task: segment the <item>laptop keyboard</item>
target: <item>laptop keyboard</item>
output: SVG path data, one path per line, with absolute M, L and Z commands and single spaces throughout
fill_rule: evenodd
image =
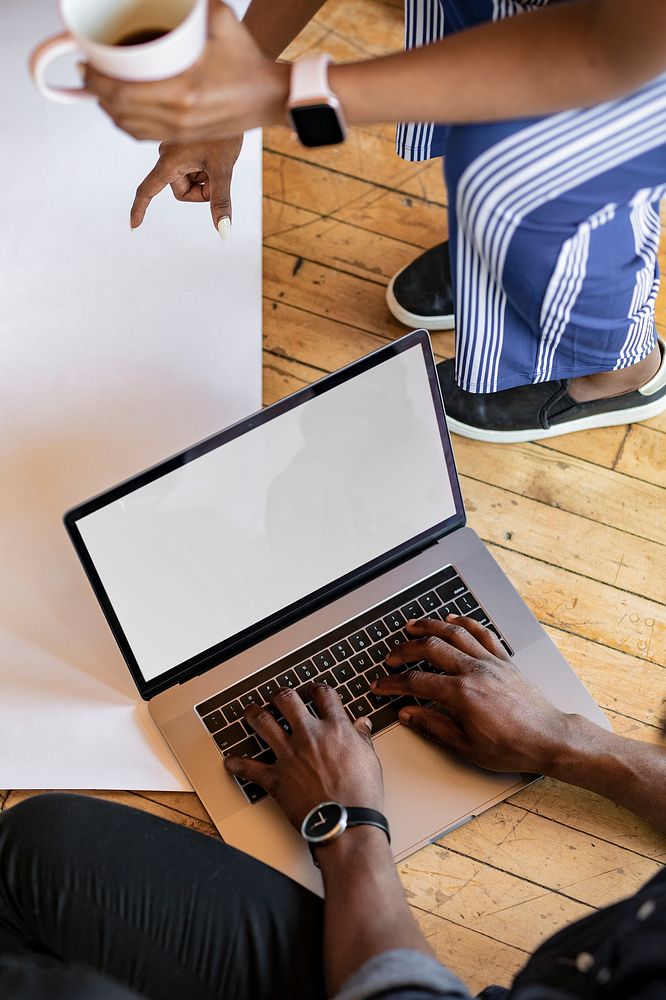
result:
M 406 621 L 423 617 L 445 619 L 450 614 L 465 615 L 476 620 L 493 631 L 511 656 L 511 649 L 454 567 L 448 566 L 420 583 L 407 589 L 198 705 L 196 711 L 223 757 L 235 755 L 252 757 L 268 763 L 275 762 L 274 753 L 242 717 L 249 704 L 267 705 L 287 733 L 291 732 L 288 722 L 270 705 L 270 699 L 282 686 L 304 691 L 314 679 L 335 688 L 352 721 L 367 715 L 372 722 L 372 737 L 397 722 L 399 709 L 416 702 L 413 698 L 380 697 L 370 691 L 372 681 L 388 674 L 410 669 L 437 670 L 426 662 L 388 667 L 384 661 L 391 649 L 413 638 L 405 630 Z M 255 804 L 268 794 L 259 785 L 236 778 L 248 800 Z M 305 701 L 309 710 L 316 716 L 312 703 Z

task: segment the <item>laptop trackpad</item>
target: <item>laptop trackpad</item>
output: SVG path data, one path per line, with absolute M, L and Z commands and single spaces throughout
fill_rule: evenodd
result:
M 385 811 L 391 827 L 393 854 L 397 857 L 407 854 L 446 828 L 483 811 L 496 799 L 505 797 L 513 789 L 517 790 L 526 783 L 520 774 L 488 772 L 459 760 L 434 743 L 401 725 L 379 736 L 374 742 L 383 766 L 386 800 Z

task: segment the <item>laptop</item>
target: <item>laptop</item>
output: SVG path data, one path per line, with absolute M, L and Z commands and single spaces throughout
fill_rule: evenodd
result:
M 483 772 L 396 722 L 401 701 L 376 698 L 369 684 L 384 671 L 387 651 L 405 641 L 407 619 L 464 612 L 498 634 L 517 666 L 563 710 L 582 714 L 608 729 L 608 722 L 474 531 L 468 528 L 429 337 L 417 330 L 67 512 L 65 525 L 142 698 L 148 700 L 150 713 L 225 840 L 320 893 L 321 881 L 304 842 L 260 786 L 239 781 L 224 770 L 223 758 L 233 752 L 270 760 L 271 752 L 242 718 L 246 705 L 266 703 L 281 685 L 304 691 L 314 678 L 334 687 L 351 718 L 369 714 L 385 780 L 386 805 L 396 861 L 525 787 L 534 775 Z

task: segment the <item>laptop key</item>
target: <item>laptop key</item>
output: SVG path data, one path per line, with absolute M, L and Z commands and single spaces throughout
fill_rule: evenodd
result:
M 469 613 L 468 617 L 469 617 L 481 623 L 482 625 L 487 626 L 490 624 L 490 620 L 482 608 L 477 608 L 477 609 Z
M 245 710 L 250 704 L 262 706 L 262 699 L 257 690 L 253 690 L 240 696 L 240 702 Z
M 260 753 L 255 759 L 262 763 L 265 763 L 270 765 L 274 764 L 277 758 L 275 754 L 272 749 L 268 748 Z
M 453 615 L 458 616 L 459 612 L 455 602 L 451 602 L 446 604 L 438 610 L 437 614 L 442 620 L 446 621 L 447 615 Z
M 315 665 L 320 672 L 328 670 L 335 665 L 335 660 L 332 654 L 329 650 L 326 650 L 313 656 L 312 658 Z
M 261 746 L 256 736 L 250 736 L 241 742 L 221 751 L 225 758 L 230 756 L 251 757 L 257 756 L 262 750 Z
M 247 734 L 240 721 L 234 723 L 216 734 L 214 737 L 216 743 L 223 752 L 243 740 Z
M 384 639 L 389 634 L 389 630 L 382 620 L 379 620 L 370 625 L 366 626 L 366 630 L 373 641 L 378 641 Z
M 365 697 L 361 697 L 347 705 L 346 709 L 350 716 L 354 721 L 363 716 L 370 715 L 372 711 L 371 707 L 368 701 Z
M 363 676 L 357 676 L 348 682 L 348 687 L 354 697 L 358 697 L 367 693 L 370 689 L 370 685 L 367 679 Z
M 357 673 L 362 673 L 368 669 L 373 663 L 369 652 L 365 652 L 351 658 L 350 664 L 353 666 Z
M 367 633 L 362 629 L 349 637 L 349 642 L 354 650 L 354 651 L 359 652 L 367 648 L 371 645 L 371 640 Z
M 396 611 L 385 617 L 384 621 L 390 632 L 393 632 L 404 627 L 406 623 L 404 616 L 398 611 Z
M 316 677 L 317 671 L 312 662 L 308 660 L 294 667 L 295 672 L 301 681 L 304 682 L 314 679 Z
M 506 641 L 504 639 L 500 639 L 501 643 L 504 648 L 510 657 L 514 655 L 513 651 Z
M 401 612 L 404 616 L 406 620 L 423 618 L 424 613 L 418 601 L 414 600 L 401 608 Z
M 396 702 L 389 702 L 378 709 L 373 711 L 370 716 L 370 720 L 372 724 L 372 734 L 373 736 L 389 726 L 397 722 L 399 709 Z
M 355 673 L 351 663 L 343 662 L 334 667 L 332 672 L 335 678 L 341 683 L 351 680 L 355 675 Z
M 342 704 L 347 705 L 353 698 L 353 696 L 346 685 L 342 685 L 336 689 L 336 692 L 340 698 Z
M 372 666 L 370 669 L 366 670 L 364 675 L 369 683 L 378 680 L 387 675 L 388 672 L 385 666 L 381 664 L 377 664 Z
M 419 598 L 419 602 L 428 614 L 436 610 L 440 606 L 441 601 L 435 591 L 433 590 L 424 595 Z
M 298 678 L 293 670 L 287 670 L 287 671 L 277 676 L 276 679 L 281 688 L 294 688 L 298 686 L 299 682 Z
M 258 691 L 262 698 L 267 702 L 275 695 L 280 688 L 280 686 L 275 678 L 259 686 Z
M 471 593 L 465 593 L 456 599 L 456 604 L 461 615 L 466 615 L 471 611 L 478 607 L 478 603 Z
M 390 650 L 386 643 L 382 641 L 371 647 L 370 651 L 370 655 L 375 664 L 383 663 Z
M 279 716 L 276 720 L 279 726 L 289 735 L 291 735 L 292 731 L 291 727 L 287 720 L 283 716 Z
M 204 717 L 203 721 L 210 733 L 213 733 L 224 727 L 227 723 L 223 715 L 221 710 L 217 710 Z
M 401 646 L 411 639 L 404 632 L 401 631 L 395 632 L 387 638 L 386 643 L 391 650 Z
M 447 603 L 468 590 L 467 586 L 457 577 L 455 577 L 444 585 L 436 587 L 436 591 L 443 603 Z
M 224 716 L 228 723 L 231 723 L 243 717 L 243 708 L 238 700 L 237 700 L 227 705 L 223 706 L 222 711 Z
M 333 673 L 333 671 L 327 671 L 327 672 L 318 676 L 317 681 L 318 683 L 325 684 L 330 687 L 335 688 L 338 686 L 338 682 Z
M 260 801 L 269 794 L 260 786 L 255 783 L 249 783 L 242 786 L 242 791 L 251 803 L 254 804 Z
M 374 710 L 381 707 L 386 704 L 390 703 L 390 698 L 386 696 L 381 696 L 372 692 L 366 695 L 373 709 Z
M 331 648 L 334 655 L 337 661 L 340 662 L 352 656 L 353 655 L 353 651 L 352 647 L 348 641 L 343 639 L 339 642 L 334 644 Z

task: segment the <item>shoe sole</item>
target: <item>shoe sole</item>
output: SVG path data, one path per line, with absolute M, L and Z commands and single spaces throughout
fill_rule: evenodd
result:
M 439 316 L 422 316 L 411 312 L 403 308 L 398 301 L 393 290 L 394 282 L 399 275 L 395 275 L 391 280 L 386 290 L 386 301 L 389 309 L 393 316 L 402 324 L 413 329 L 421 328 L 432 332 L 453 330 L 455 326 L 455 316 L 451 314 Z
M 489 443 L 526 443 L 586 430 L 636 423 L 650 419 L 666 411 L 666 394 L 657 399 L 635 407 L 597 414 L 561 423 L 548 429 L 530 429 L 511 431 L 497 431 L 467 425 L 453 418 L 446 417 L 450 431 L 464 437 Z

